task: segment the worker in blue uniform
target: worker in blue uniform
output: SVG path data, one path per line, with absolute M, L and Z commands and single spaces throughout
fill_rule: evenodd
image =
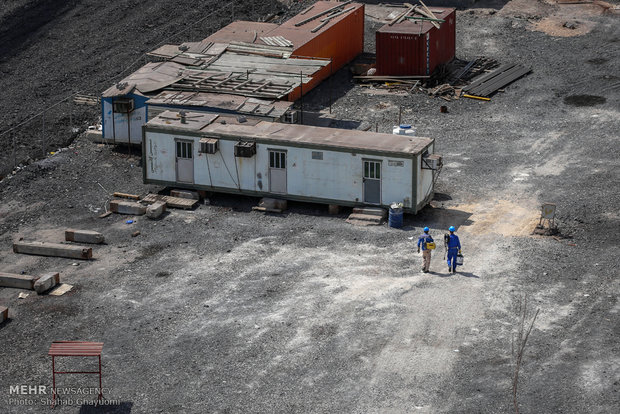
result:
M 450 226 L 449 229 L 450 234 L 445 236 L 445 240 L 447 251 L 447 261 L 449 268 L 449 272 L 456 273 L 456 264 L 457 256 L 461 251 L 461 246 L 460 241 L 458 236 L 454 234 L 455 230 L 455 226 Z
M 428 248 L 432 246 L 427 243 L 431 243 L 434 249 L 434 242 L 433 238 L 429 234 L 430 229 L 427 227 L 423 228 L 424 233 L 418 237 L 418 244 L 417 242 L 418 253 L 420 252 L 420 248 L 422 248 L 423 258 L 423 264 L 422 271 L 425 273 L 429 272 L 431 257 L 431 250 L 433 249 Z

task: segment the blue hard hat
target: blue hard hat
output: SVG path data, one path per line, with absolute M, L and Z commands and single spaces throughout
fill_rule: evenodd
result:
M 429 232 L 430 229 L 428 227 L 424 227 L 423 231 L 426 233 Z
M 455 231 L 455 227 L 454 226 L 450 226 L 449 229 L 450 232 L 454 232 Z

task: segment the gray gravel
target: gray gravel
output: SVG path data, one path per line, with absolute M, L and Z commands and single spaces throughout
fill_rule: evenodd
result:
M 582 37 L 556 38 L 526 29 L 527 20 L 497 14 L 458 12 L 458 57 L 488 56 L 503 62 L 520 60 L 532 66 L 533 72 L 485 102 L 462 99 L 448 103 L 419 94 L 408 96 L 369 95 L 351 82 L 347 70 L 338 72 L 333 117 L 377 123 L 380 131 L 388 132 L 398 116 L 399 104 L 420 135 L 435 137 L 446 162 L 433 203 L 416 216 L 406 217 L 404 230 L 376 227 L 353 227 L 344 222 L 347 212 L 330 217 L 325 206 L 292 202 L 284 215 L 267 215 L 250 211 L 257 199 L 216 194 L 194 211 L 173 211 L 157 222 L 140 217 L 130 226 L 122 215 L 97 218 L 111 191 L 142 193 L 161 189 L 142 185 L 138 158 L 129 159 L 126 153 L 78 139 L 71 148 L 0 182 L 0 270 L 38 274 L 55 269 L 75 289 L 61 297 L 42 296 L 17 299 L 18 289 L 0 289 L 0 302 L 10 307 L 12 320 L 0 327 L 0 406 L 3 412 L 46 412 L 48 406 L 21 407 L 7 404 L 9 385 L 51 383 L 48 347 L 52 340 L 75 339 L 104 341 L 104 386 L 111 389 L 106 397 L 124 402 L 113 411 L 94 411 L 85 406 L 61 407 L 60 412 L 340 412 L 503 413 L 513 410 L 511 382 L 513 373 L 512 341 L 518 325 L 518 303 L 527 295 L 530 312 L 540 309 L 521 367 L 519 394 L 520 412 L 607 413 L 620 411 L 618 298 L 619 150 L 617 141 L 620 124 L 617 81 L 619 31 L 613 16 L 597 16 L 594 31 Z M 95 260 L 72 267 L 72 260 L 14 255 L 10 245 L 16 238 L 58 240 L 67 226 L 97 230 L 105 233 L 108 244 L 94 249 Z M 467 262 L 458 275 L 448 275 L 439 250 L 434 255 L 430 274 L 419 273 L 421 261 L 411 240 L 425 224 L 438 237 L 450 223 L 458 228 Z M 557 203 L 560 237 L 529 236 L 541 202 Z M 568 105 L 564 99 L 577 95 L 603 96 L 606 102 L 587 106 Z M 324 85 L 305 98 L 304 104 L 319 110 L 325 105 Z M 93 384 L 92 378 L 65 378 L 63 384 Z M 441 105 L 448 105 L 448 114 L 438 112 Z

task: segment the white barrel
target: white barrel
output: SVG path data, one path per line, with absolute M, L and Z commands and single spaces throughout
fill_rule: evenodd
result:
M 401 124 L 401 125 L 393 127 L 393 134 L 398 135 L 416 136 L 415 135 L 415 129 L 409 124 Z

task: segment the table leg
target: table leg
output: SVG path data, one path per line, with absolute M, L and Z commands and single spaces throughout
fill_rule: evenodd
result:
M 102 398 L 102 378 L 101 361 L 101 357 L 100 355 L 98 356 L 99 360 L 99 395 L 98 399 L 101 400 Z
M 52 360 L 53 378 L 53 384 L 52 393 L 53 397 L 52 404 L 52 408 L 54 408 L 55 404 L 56 395 L 55 378 L 55 358 L 56 357 L 52 356 Z

